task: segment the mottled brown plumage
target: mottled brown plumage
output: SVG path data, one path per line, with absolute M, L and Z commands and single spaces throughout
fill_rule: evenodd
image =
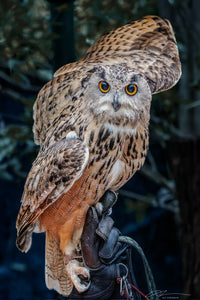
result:
M 79 251 L 79 243 L 87 211 L 90 205 L 96 205 L 107 189 L 115 191 L 125 184 L 144 163 L 148 147 L 148 128 L 150 113 L 150 105 L 152 94 L 168 89 L 176 84 L 181 74 L 181 67 L 175 38 L 169 21 L 155 16 L 147 16 L 141 20 L 130 23 L 112 31 L 98 40 L 80 61 L 64 66 L 57 71 L 53 80 L 47 83 L 40 92 L 34 105 L 34 141 L 42 147 L 29 173 L 25 186 L 20 210 L 17 221 L 17 228 L 18 232 L 17 245 L 21 251 L 28 251 L 31 245 L 31 236 L 33 231 L 39 232 L 46 231 L 46 283 L 49 288 L 53 288 L 63 295 L 69 295 L 74 284 L 80 292 L 88 288 L 79 282 L 78 273 L 89 278 L 89 272 L 81 263 L 76 260 L 76 256 Z M 108 84 L 109 90 L 105 92 L 100 90 L 100 81 Z M 127 86 L 137 89 L 133 95 L 127 94 Z

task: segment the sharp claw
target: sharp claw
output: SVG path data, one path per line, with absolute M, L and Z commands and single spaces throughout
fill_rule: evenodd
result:
M 79 276 L 78 275 L 79 280 L 78 280 L 75 282 L 74 283 L 75 288 L 76 288 L 79 293 L 82 293 L 88 290 L 90 286 L 91 281 L 86 282 L 86 281 L 80 279 Z
M 84 267 L 81 267 L 79 262 L 77 260 L 73 260 L 69 262 L 66 267 L 67 267 L 67 271 L 75 287 L 79 293 L 82 293 L 89 289 L 90 283 L 90 274 L 88 269 Z

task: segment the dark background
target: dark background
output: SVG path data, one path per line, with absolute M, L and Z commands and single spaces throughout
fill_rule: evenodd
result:
M 199 137 L 200 131 L 200 100 L 199 96 L 200 80 L 200 1 L 162 0 L 143 0 L 93 1 L 89 0 L 65 1 L 27 0 L 22 1 L 8 0 L 0 2 L 0 213 L 0 299 L 60 299 L 56 292 L 48 290 L 45 285 L 44 268 L 44 234 L 34 234 L 32 246 L 27 254 L 20 253 L 15 246 L 16 232 L 15 223 L 18 212 L 25 179 L 38 150 L 33 141 L 32 126 L 32 106 L 39 90 L 52 77 L 55 70 L 62 65 L 80 58 L 99 37 L 111 29 L 146 15 L 157 15 L 168 18 L 171 22 L 176 35 L 182 63 L 183 75 L 178 85 L 170 90 L 154 96 L 152 101 L 150 132 L 150 148 L 144 168 L 134 176 L 119 193 L 119 199 L 113 210 L 115 224 L 123 234 L 134 238 L 143 248 L 153 272 L 158 290 L 166 290 L 170 293 L 180 293 L 191 294 L 186 299 L 200 299 L 200 190 L 200 161 L 199 157 L 200 149 Z M 146 291 L 144 272 L 139 257 L 135 254 L 133 258 L 134 270 L 141 290 Z

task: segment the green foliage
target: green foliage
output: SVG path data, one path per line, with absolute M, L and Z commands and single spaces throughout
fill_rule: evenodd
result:
M 0 1 L 0 54 L 1 52 L 0 61 L 1 64 L 7 63 L 12 72 L 10 75 L 15 77 L 16 80 L 20 80 L 20 76 L 24 77 L 24 74 L 35 72 L 36 70 L 45 68 L 45 69 L 49 68 L 48 61 L 51 54 L 51 43 L 50 45 L 51 32 L 49 24 L 49 17 L 50 19 L 49 9 L 46 1 L 36 0 L 19 1 L 17 0 Z
M 52 37 L 49 20 L 50 18 L 49 6 L 45 0 L 28 0 L 24 1 L 12 0 L 0 1 L 0 78 L 3 82 L 1 86 L 1 95 L 5 97 L 1 99 L 3 108 L 3 101 L 10 101 L 11 105 L 11 109 L 0 112 L 0 177 L 6 180 L 24 180 L 27 172 L 24 168 L 24 160 L 30 165 L 29 161 L 33 160 L 36 154 L 36 148 L 33 141 L 32 126 L 32 109 L 33 103 L 40 88 L 38 85 L 33 85 L 32 80 L 36 78 L 43 78 L 45 81 L 51 77 L 51 67 L 49 63 L 51 55 L 51 41 Z M 12 102 L 15 106 L 17 101 L 17 107 L 22 107 L 22 113 L 17 116 L 12 109 Z
M 0 128 L 0 176 L 2 179 L 19 181 L 20 180 L 24 180 L 26 175 L 27 170 L 23 171 L 23 164 L 24 158 L 30 158 L 30 155 L 35 156 L 36 154 L 36 148 L 34 144 L 32 135 L 29 127 L 24 125 L 23 126 L 11 125 L 7 125 L 7 126 Z

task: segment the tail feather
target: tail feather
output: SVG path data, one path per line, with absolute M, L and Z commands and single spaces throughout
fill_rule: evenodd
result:
M 59 243 L 53 236 L 50 232 L 46 231 L 46 251 L 45 274 L 46 284 L 49 289 L 53 289 L 55 290 L 60 294 L 67 296 L 71 293 L 73 286 L 71 280 L 67 274 L 62 251 L 60 250 Z

